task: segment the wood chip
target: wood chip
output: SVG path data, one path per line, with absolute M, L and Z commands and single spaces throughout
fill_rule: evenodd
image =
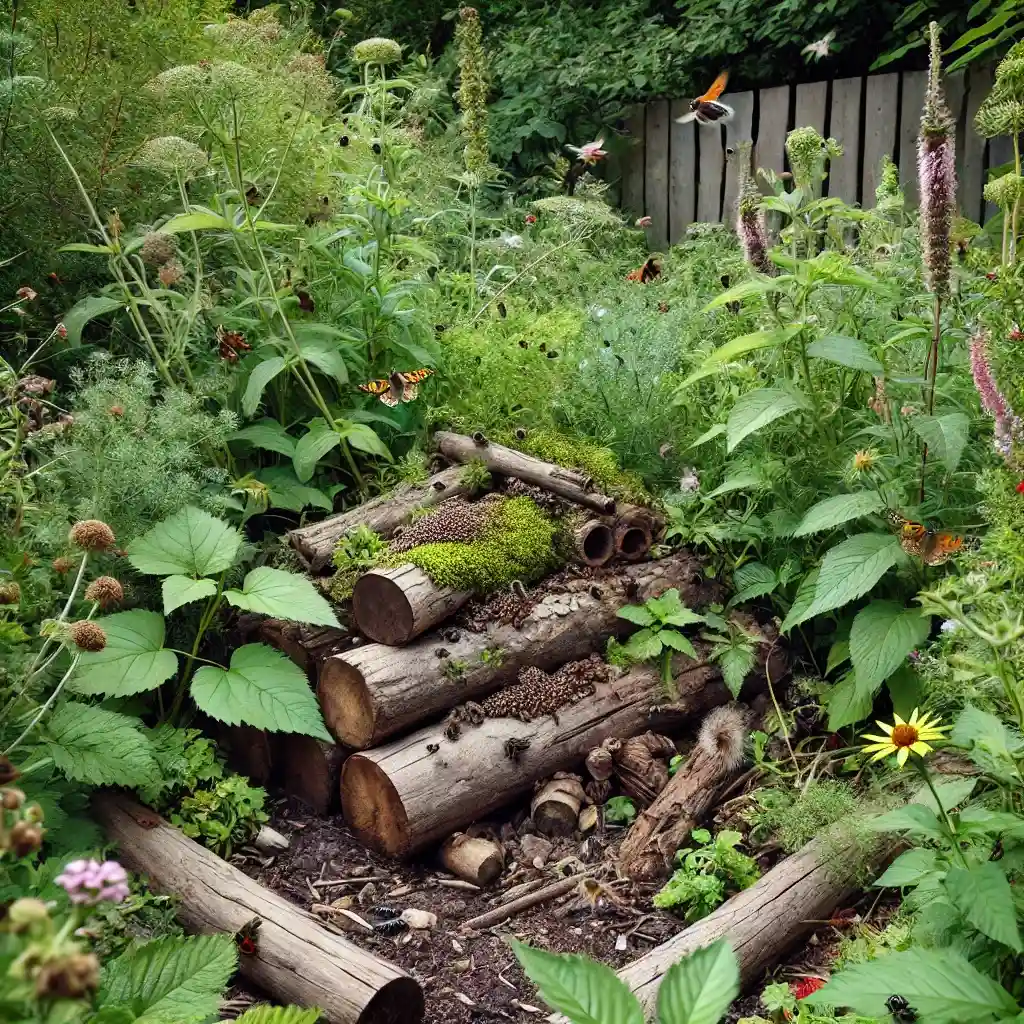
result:
M 437 881 L 439 886 L 450 889 L 478 893 L 482 891 L 481 887 L 469 882 L 458 879 L 438 879 Z
M 410 885 L 400 885 L 398 887 L 388 891 L 386 895 L 390 898 L 395 898 L 408 895 L 415 891 L 414 887 Z
M 455 992 L 454 995 L 456 999 L 468 1007 L 474 1007 L 477 1005 L 474 1001 L 464 994 L 460 992 Z
M 626 933 L 617 935 L 614 948 L 618 952 L 623 952 L 627 950 L 628 946 L 628 939 Z
M 521 1002 L 517 999 L 510 1000 L 510 1005 L 524 1012 L 532 1014 L 541 1014 L 545 1012 L 544 1010 L 530 1004 Z

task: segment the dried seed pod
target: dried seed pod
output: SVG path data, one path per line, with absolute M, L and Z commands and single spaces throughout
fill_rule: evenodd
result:
M 614 769 L 614 760 L 611 753 L 603 747 L 594 747 L 586 757 L 586 767 L 592 778 L 596 781 L 604 781 L 610 778 Z
M 115 543 L 115 537 L 113 532 L 107 524 L 99 520 L 83 520 L 74 524 L 69 535 L 70 540 L 77 546 L 85 550 L 96 552 L 109 550 Z

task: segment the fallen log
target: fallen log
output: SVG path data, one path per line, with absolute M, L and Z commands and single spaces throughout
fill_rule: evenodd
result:
M 281 651 L 314 680 L 316 668 L 324 659 L 356 645 L 360 640 L 347 630 L 330 627 L 316 627 L 279 619 L 264 619 L 258 626 L 255 639 L 261 640 Z
M 611 635 L 624 636 L 635 627 L 616 615 L 623 605 L 657 596 L 675 586 L 686 606 L 698 609 L 725 598 L 722 588 L 706 579 L 701 562 L 685 551 L 658 561 L 602 572 L 593 579 L 577 581 L 578 610 L 563 616 L 537 614 L 536 608 L 517 630 L 511 623 L 490 622 L 483 633 L 461 632 L 456 640 L 430 633 L 401 650 L 372 643 L 329 657 L 319 666 L 318 695 L 327 727 L 340 743 L 359 750 L 376 745 L 388 737 L 438 715 L 462 701 L 482 697 L 515 679 L 522 668 L 531 664 L 546 671 L 600 649 Z M 487 650 L 503 652 L 501 658 L 481 658 Z
M 342 746 L 299 734 L 277 734 L 275 765 L 280 786 L 288 794 L 300 800 L 316 813 L 322 815 L 336 811 L 338 807 L 341 768 L 349 751 Z
M 479 459 L 492 473 L 507 477 L 512 477 L 541 488 L 582 506 L 603 514 L 613 514 L 616 509 L 615 499 L 595 491 L 592 480 L 584 474 L 555 465 L 507 447 L 489 442 L 483 435 L 468 436 L 440 430 L 433 436 L 439 450 L 448 460 L 465 464 Z
M 110 838 L 119 845 L 121 862 L 131 870 L 147 875 L 155 887 L 179 897 L 178 915 L 189 930 L 202 933 L 236 932 L 254 917 L 261 919 L 257 952 L 240 958 L 239 969 L 241 975 L 282 1002 L 320 1008 L 329 1024 L 396 1024 L 422 1021 L 425 1001 L 420 985 L 396 966 L 325 930 L 310 914 L 263 886 L 167 824 L 156 814 L 115 791 L 102 791 L 93 797 L 93 813 Z
M 365 525 L 384 538 L 390 537 L 398 528 L 410 521 L 415 510 L 435 505 L 448 498 L 469 493 L 469 488 L 461 483 L 463 471 L 459 465 L 435 474 L 422 483 L 403 485 L 393 492 L 370 500 L 352 509 L 319 522 L 290 531 L 288 535 L 293 546 L 309 563 L 312 571 L 321 572 L 330 565 L 333 552 L 339 538 L 360 525 Z
M 470 836 L 460 832 L 452 835 L 442 846 L 440 853 L 440 859 L 445 868 L 458 878 L 482 888 L 489 885 L 498 878 L 504 867 L 504 850 L 498 843 L 487 839 Z
M 432 627 L 444 621 L 473 596 L 471 592 L 437 586 L 421 568 L 411 564 L 405 564 L 393 569 L 374 569 L 364 574 L 355 585 L 352 596 L 352 617 L 359 631 L 371 640 L 390 646 L 402 646 Z
M 351 755 L 342 769 L 341 798 L 345 820 L 364 844 L 392 856 L 407 856 L 530 790 L 538 780 L 582 761 L 588 751 L 608 736 L 628 736 L 645 729 L 650 706 L 664 693 L 657 669 L 640 665 L 612 682 L 598 683 L 593 695 L 552 715 L 526 723 L 512 718 L 485 718 L 479 726 L 465 726 L 457 740 L 448 740 L 443 724 L 428 727 L 385 746 Z M 716 666 L 693 662 L 677 679 L 681 701 L 688 701 L 695 713 L 728 701 L 729 695 Z

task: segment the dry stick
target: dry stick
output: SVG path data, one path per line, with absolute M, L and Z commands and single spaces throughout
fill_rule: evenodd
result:
M 582 878 L 594 874 L 592 870 L 561 880 L 497 908 L 465 921 L 463 927 L 467 929 L 480 930 L 500 924 L 512 917 L 542 903 L 568 893 L 577 886 Z

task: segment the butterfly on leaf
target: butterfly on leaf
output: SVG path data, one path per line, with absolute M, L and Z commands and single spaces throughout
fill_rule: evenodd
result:
M 895 510 L 886 509 L 884 513 L 887 520 L 896 532 L 901 546 L 907 553 L 921 558 L 926 565 L 939 565 L 947 561 L 960 551 L 964 542 L 964 538 L 947 532 L 938 532 L 929 528 L 922 524 L 907 519 Z
M 659 262 L 652 256 L 640 267 L 632 271 L 626 276 L 626 280 L 634 282 L 646 284 L 658 277 L 661 273 L 661 267 Z
M 254 955 L 258 952 L 259 930 L 262 923 L 260 917 L 254 917 L 243 925 L 235 935 L 236 946 L 243 955 L 250 956 Z
M 700 124 L 705 126 L 723 124 L 731 120 L 736 112 L 725 103 L 719 102 L 719 98 L 724 91 L 728 78 L 728 72 L 722 71 L 717 77 L 707 92 L 691 101 L 689 112 L 676 119 L 677 123 L 686 123 L 695 120 Z
M 375 380 L 358 386 L 360 390 L 380 398 L 383 403 L 393 408 L 404 402 L 410 402 L 417 397 L 419 382 L 433 374 L 433 370 L 422 368 L 402 373 L 393 370 L 388 378 Z

